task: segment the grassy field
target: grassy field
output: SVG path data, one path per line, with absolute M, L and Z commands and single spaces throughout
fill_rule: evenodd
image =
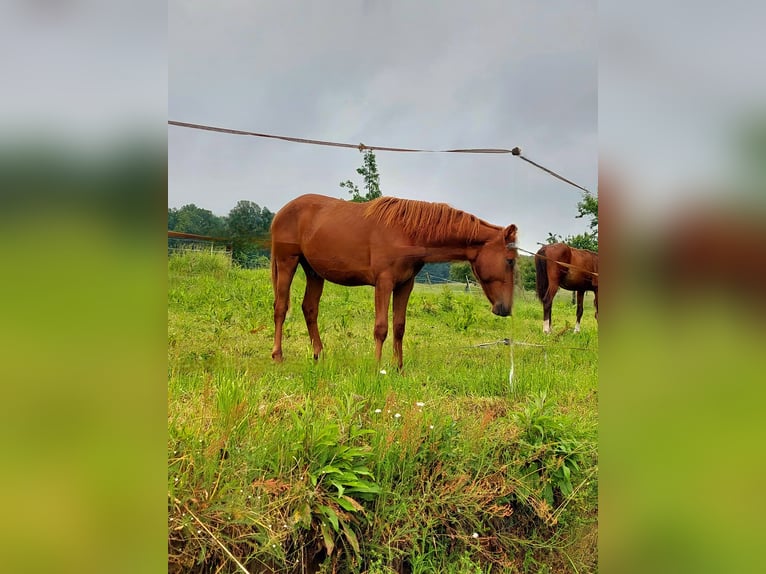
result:
M 196 253 L 169 258 L 168 313 L 168 564 L 169 572 L 365 572 L 369 573 L 592 572 L 597 571 L 597 408 L 598 336 L 591 294 L 587 297 L 582 333 L 573 334 L 574 312 L 569 291 L 560 293 L 553 307 L 553 335 L 542 334 L 542 307 L 531 292 L 516 292 L 513 318 L 495 317 L 480 290 L 417 285 L 409 303 L 403 374 L 393 367 L 389 337 L 380 366 L 373 361 L 373 288 L 346 288 L 327 283 L 320 306 L 319 325 L 325 348 L 323 359 L 314 362 L 300 306 L 305 281 L 300 270 L 293 285 L 292 306 L 285 323 L 284 364 L 273 364 L 270 355 L 273 342 L 272 295 L 269 271 L 232 269 L 225 257 Z

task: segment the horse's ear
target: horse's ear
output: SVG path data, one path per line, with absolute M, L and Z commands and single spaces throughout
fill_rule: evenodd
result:
M 506 244 L 515 244 L 517 236 L 517 227 L 515 224 L 511 224 L 504 229 L 504 239 Z

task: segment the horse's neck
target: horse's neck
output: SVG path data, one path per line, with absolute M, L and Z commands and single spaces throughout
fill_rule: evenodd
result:
M 459 235 L 443 239 L 439 241 L 428 242 L 425 246 L 427 253 L 426 252 L 425 262 L 461 261 L 473 259 L 481 245 L 492 239 L 497 232 L 497 229 L 486 226 L 481 226 L 478 235 L 469 243 L 469 238 Z
M 423 261 L 428 262 L 462 261 L 472 259 L 472 253 L 476 251 L 475 247 L 455 247 L 439 245 L 425 246 L 426 254 Z

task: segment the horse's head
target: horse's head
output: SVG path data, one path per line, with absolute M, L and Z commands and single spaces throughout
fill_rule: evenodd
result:
M 492 304 L 492 313 L 501 316 L 507 316 L 511 314 L 513 299 L 515 261 L 517 257 L 516 240 L 517 226 L 512 224 L 499 232 L 497 236 L 484 244 L 480 247 L 476 256 L 471 262 L 473 273 L 480 283 L 485 294 Z

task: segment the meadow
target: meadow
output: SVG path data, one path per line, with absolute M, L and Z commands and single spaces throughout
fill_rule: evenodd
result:
M 417 285 L 409 302 L 402 373 L 393 366 L 390 331 L 380 366 L 374 360 L 372 287 L 347 288 L 327 283 L 320 305 L 319 326 L 325 349 L 320 361 L 314 361 L 300 306 L 305 283 L 301 270 L 297 273 L 284 332 L 284 363 L 273 364 L 272 290 L 269 269 L 239 270 L 220 254 L 189 253 L 170 256 L 168 267 L 168 572 L 308 572 L 581 573 L 597 571 L 597 512 L 598 334 L 591 293 L 587 295 L 581 333 L 572 333 L 575 313 L 570 292 L 559 292 L 553 307 L 553 335 L 542 334 L 542 307 L 532 292 L 516 291 L 513 317 L 495 317 L 479 287 Z

